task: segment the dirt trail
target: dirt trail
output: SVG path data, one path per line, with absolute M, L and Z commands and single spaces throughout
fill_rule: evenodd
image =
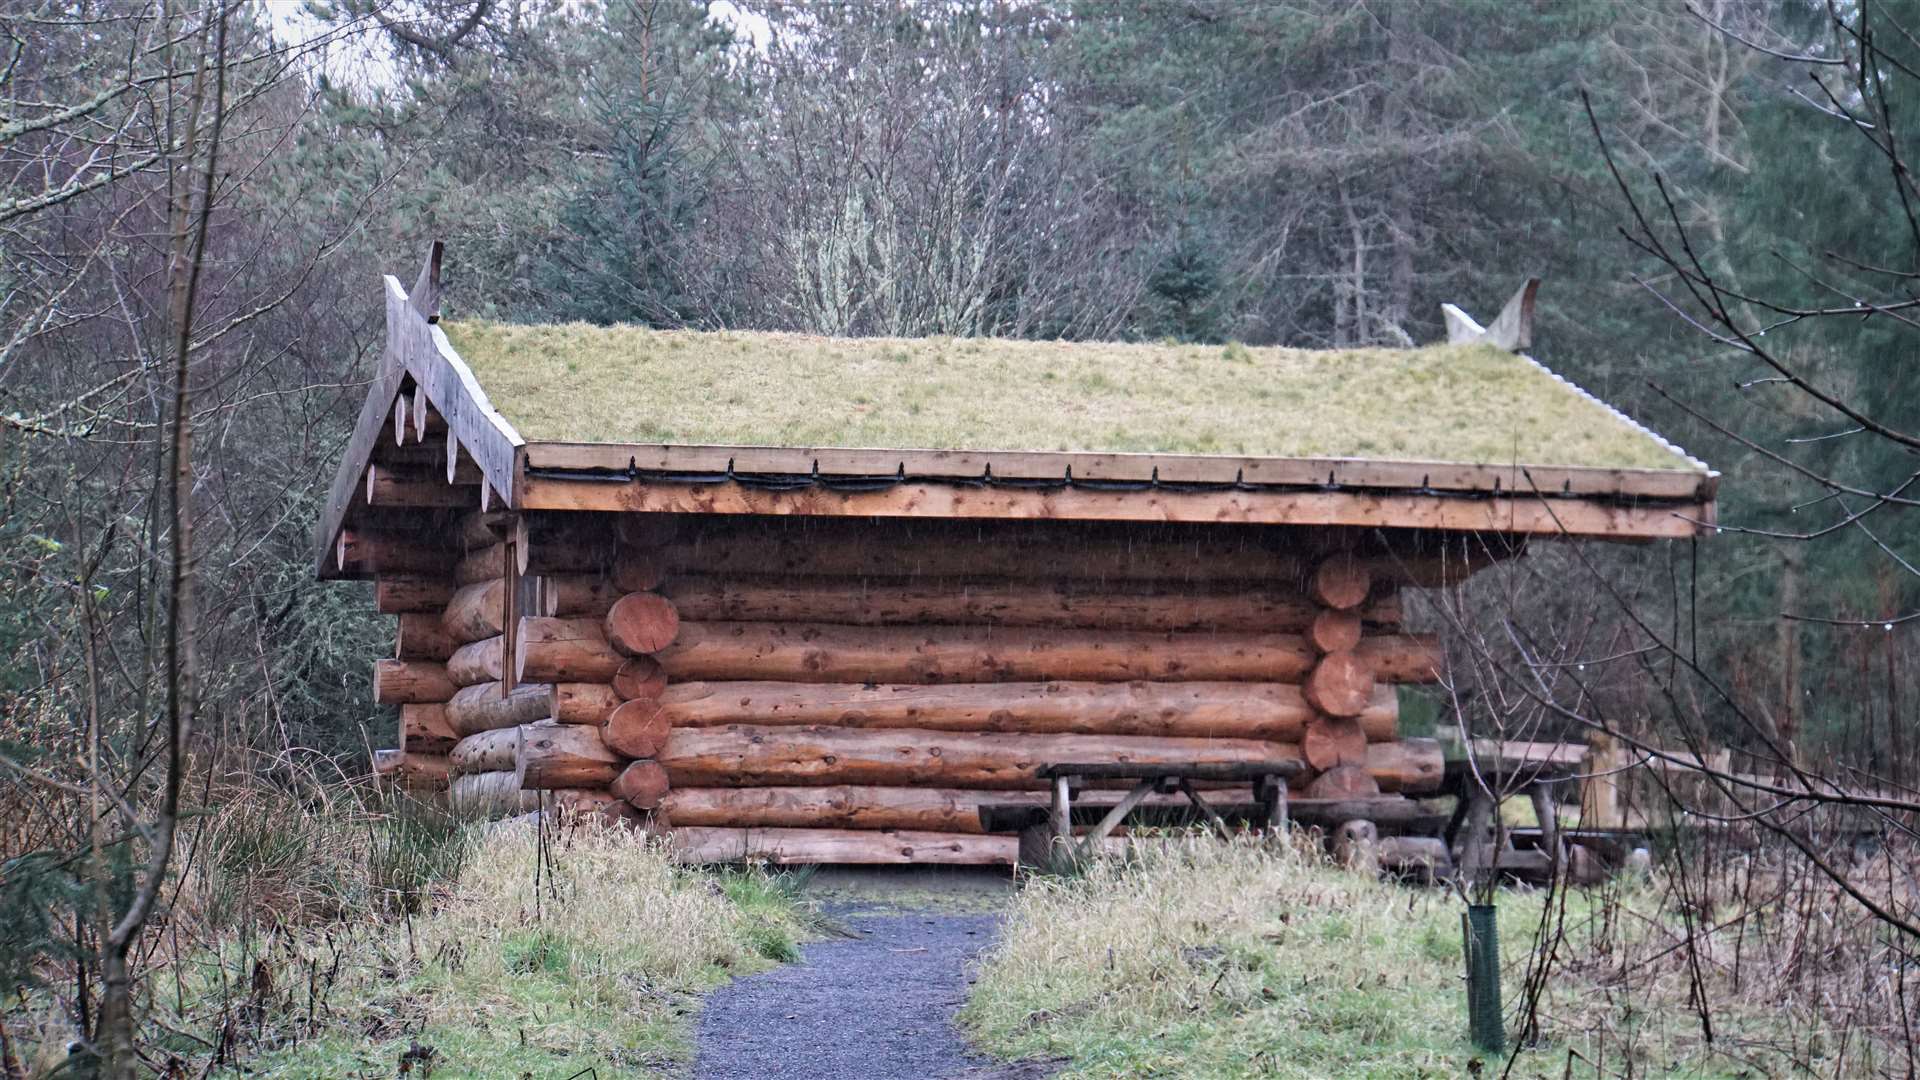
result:
M 801 1080 L 937 1080 L 952 1077 L 981 1078 L 1043 1076 L 1029 1067 L 1002 1068 L 971 1052 L 952 1020 L 966 998 L 968 962 L 993 939 L 997 916 L 933 910 L 907 911 L 855 907 L 828 910 L 855 937 L 831 938 L 803 946 L 803 961 L 733 982 L 709 997 L 699 1022 L 694 1076 L 699 1080 L 748 1080 L 767 1076 Z

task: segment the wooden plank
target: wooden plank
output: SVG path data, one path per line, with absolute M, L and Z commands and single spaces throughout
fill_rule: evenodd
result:
M 536 442 L 526 446 L 529 469 L 568 470 L 767 473 L 866 476 L 978 479 L 987 473 L 1007 479 L 1064 479 L 1180 483 L 1231 483 L 1338 486 L 1353 488 L 1596 495 L 1700 501 L 1710 499 L 1717 475 L 1704 470 L 1501 465 L 1350 458 L 1291 458 L 1162 453 L 1053 452 L 726 445 Z
M 957 833 L 811 828 L 761 828 L 676 827 L 670 830 L 669 841 L 681 861 L 695 863 L 762 861 L 778 864 L 802 863 L 1014 865 L 1018 849 L 1015 837 Z
M 670 513 L 1031 519 L 1239 523 L 1273 525 L 1417 528 L 1443 531 L 1582 536 L 1616 539 L 1686 538 L 1700 533 L 1707 508 L 1698 504 L 1621 505 L 1580 499 L 1472 498 L 1325 492 L 1226 491 L 1185 493 L 1160 490 L 1120 492 L 1079 489 L 976 488 L 936 483 L 901 483 L 880 491 L 838 492 L 821 487 L 785 491 L 755 489 L 736 483 L 697 485 L 652 482 L 561 479 L 527 475 L 517 505 L 520 509 Z
M 1044 778 L 1093 779 L 1147 779 L 1170 778 L 1219 782 L 1250 782 L 1272 776 L 1291 778 L 1302 771 L 1300 762 L 1289 760 L 1253 763 L 1241 761 L 1215 762 L 1188 762 L 1164 764 L 1129 762 L 1102 762 L 1049 764 L 1035 770 L 1035 775 Z

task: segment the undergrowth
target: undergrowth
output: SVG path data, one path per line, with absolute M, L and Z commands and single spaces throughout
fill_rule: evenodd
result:
M 1137 848 L 1127 860 L 1100 859 L 1071 878 L 1034 877 L 1012 902 L 1001 942 L 988 953 L 961 1020 L 978 1042 L 1003 1057 L 1065 1057 L 1067 1077 L 1442 1077 L 1503 1075 L 1507 1061 L 1477 1052 L 1466 1040 L 1459 898 L 1444 890 L 1407 888 L 1330 866 L 1316 848 L 1178 838 Z M 1543 891 L 1508 889 L 1498 898 L 1510 1031 L 1516 1032 L 1530 942 L 1550 913 L 1561 961 L 1538 1005 L 1539 1039 L 1521 1049 L 1508 1075 L 1520 1077 L 1633 1076 L 1719 1077 L 1901 1075 L 1893 997 L 1840 993 L 1858 967 L 1854 956 L 1834 953 L 1833 986 L 1739 985 L 1727 979 L 1728 942 L 1702 942 L 1704 981 L 1689 982 L 1687 953 L 1671 944 L 1686 920 L 1667 908 L 1659 882 L 1643 880 L 1567 895 L 1564 910 Z M 1711 1043 L 1692 1004 L 1695 987 L 1713 1006 Z M 1871 926 L 1851 932 L 1865 948 L 1877 944 Z M 1870 1025 L 1846 1010 L 1880 1008 Z
M 184 1075 L 294 1077 L 496 1077 L 642 1074 L 672 1069 L 690 1054 L 690 1018 L 702 994 L 733 976 L 793 959 L 813 927 L 792 879 L 756 870 L 715 874 L 676 865 L 658 843 L 590 819 L 540 832 L 527 823 L 470 824 L 408 800 L 384 809 L 339 805 L 298 816 L 256 790 L 196 823 L 194 844 L 147 976 L 150 1059 L 175 1062 Z M 72 1024 L 30 996 L 8 1011 L 7 1021 L 35 1075 L 59 1075 Z

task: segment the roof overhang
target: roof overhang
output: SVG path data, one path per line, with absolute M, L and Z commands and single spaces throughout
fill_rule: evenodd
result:
M 1693 469 L 1642 469 L 1154 453 L 1110 453 L 599 443 L 527 442 L 500 413 L 437 325 L 438 244 L 410 295 L 393 276 L 384 278 L 387 346 L 316 531 L 316 569 L 323 577 L 340 575 L 334 552 L 344 527 L 367 507 L 367 477 L 384 433 L 406 424 L 408 396 L 418 394 L 447 425 L 446 478 L 478 468 L 477 507 L 521 510 L 1216 523 L 1395 528 L 1633 541 L 1693 536 L 1714 529 L 1717 474 L 1689 457 Z M 1455 334 L 1489 334 L 1464 314 L 1452 308 L 1448 323 Z

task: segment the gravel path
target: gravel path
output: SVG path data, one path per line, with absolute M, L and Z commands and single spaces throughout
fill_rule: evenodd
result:
M 970 1051 L 952 1020 L 967 994 L 967 963 L 991 941 L 997 920 L 993 915 L 922 911 L 903 913 L 854 909 L 829 912 L 856 937 L 821 941 L 803 947 L 803 961 L 760 975 L 736 980 L 708 998 L 698 1025 L 696 1080 L 729 1080 L 770 1077 L 798 1080 L 920 1080 L 1007 1075 Z

